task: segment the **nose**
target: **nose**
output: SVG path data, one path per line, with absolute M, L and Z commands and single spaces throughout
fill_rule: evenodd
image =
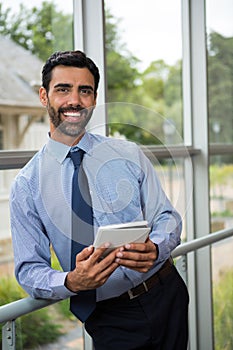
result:
M 74 90 L 70 93 L 68 103 L 68 105 L 75 106 L 81 105 L 81 101 L 80 96 L 78 91 Z

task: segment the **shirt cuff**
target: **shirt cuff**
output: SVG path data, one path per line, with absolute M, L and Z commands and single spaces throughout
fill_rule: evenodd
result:
M 66 275 L 67 277 L 68 272 L 58 272 L 60 273 L 56 273 L 53 277 L 52 284 L 52 288 L 54 292 L 59 299 L 65 299 L 72 296 L 77 295 L 77 294 L 69 290 L 65 285 Z
M 166 242 L 164 241 L 163 241 L 159 243 L 157 242 L 152 242 L 157 246 L 158 256 L 156 260 L 156 263 L 163 261 L 164 261 L 169 258 L 171 254 L 170 250 L 167 246 Z

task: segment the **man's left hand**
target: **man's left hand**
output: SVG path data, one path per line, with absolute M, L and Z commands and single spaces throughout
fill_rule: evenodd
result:
M 153 267 L 154 263 L 158 256 L 157 246 L 149 239 L 144 243 L 133 243 L 127 244 L 118 251 L 116 255 L 116 260 L 115 260 L 118 264 L 137 271 L 140 272 L 147 272 Z

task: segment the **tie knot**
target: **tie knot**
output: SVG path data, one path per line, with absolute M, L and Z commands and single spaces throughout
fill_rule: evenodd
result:
M 84 152 L 84 151 L 80 149 L 77 151 L 73 152 L 69 152 L 68 157 L 70 157 L 73 162 L 75 168 L 77 168 L 81 163 L 83 158 Z

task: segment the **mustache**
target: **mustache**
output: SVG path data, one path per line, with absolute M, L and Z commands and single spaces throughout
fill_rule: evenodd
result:
M 85 113 L 88 113 L 88 109 L 78 106 L 77 107 L 71 106 L 69 107 L 63 107 L 62 109 L 62 107 L 58 109 L 59 114 L 60 113 L 71 112 L 81 112 L 81 111 Z

